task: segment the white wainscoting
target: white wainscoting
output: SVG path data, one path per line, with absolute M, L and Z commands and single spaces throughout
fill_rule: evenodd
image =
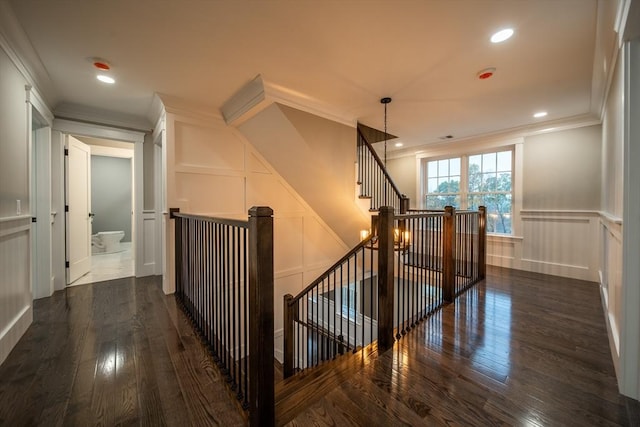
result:
M 487 239 L 487 264 L 596 282 L 599 282 L 599 230 L 600 214 L 596 211 L 560 211 L 524 210 L 520 212 L 521 226 L 517 237 L 507 236 L 489 235 Z
M 137 243 L 140 247 L 137 253 L 138 257 L 137 262 L 136 276 L 139 277 L 147 276 L 155 274 L 156 260 L 157 231 L 156 222 L 156 216 L 155 211 L 146 210 L 142 212 L 142 228 L 141 232 L 138 236 Z
M 33 321 L 32 302 L 32 294 L 30 282 L 30 245 L 31 215 L 23 215 L 9 218 L 0 218 L 0 270 L 2 281 L 0 288 L 0 363 L 2 363 Z
M 622 313 L 622 242 L 622 219 L 602 212 L 599 223 L 599 229 L 601 241 L 600 266 L 599 278 L 602 302 L 608 331 L 610 347 L 615 368 L 619 372 L 620 346 L 620 324 Z

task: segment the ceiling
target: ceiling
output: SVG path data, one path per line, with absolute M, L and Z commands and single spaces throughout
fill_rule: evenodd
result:
M 382 96 L 394 98 L 388 106 L 388 130 L 408 147 L 440 142 L 443 136 L 452 135 L 454 140 L 517 128 L 537 127 L 567 119 L 599 119 L 606 78 L 617 2 L 605 0 L 451 0 L 397 1 L 235 0 L 205 1 L 121 0 L 99 1 L 73 0 L 57 1 L 9 0 L 10 7 L 35 52 L 28 59 L 41 78 L 41 89 L 56 113 L 82 109 L 107 112 L 143 119 L 151 126 L 150 113 L 154 93 L 164 94 L 215 112 L 237 91 L 257 75 L 274 85 L 295 94 L 303 102 L 324 106 L 346 121 L 358 121 L 379 129 L 383 128 Z M 117 83 L 111 86 L 96 81 L 92 61 L 95 56 L 108 60 Z M 515 29 L 514 37 L 501 44 L 489 43 L 492 33 L 507 26 Z M 477 79 L 478 70 L 495 66 L 495 76 L 486 80 Z M 537 120 L 531 115 L 540 110 L 548 111 L 548 116 Z

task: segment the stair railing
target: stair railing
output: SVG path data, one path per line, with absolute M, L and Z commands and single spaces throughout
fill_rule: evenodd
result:
M 283 373 L 285 378 L 311 367 L 319 365 L 349 351 L 356 351 L 374 341 L 377 337 L 375 326 L 377 299 L 373 294 L 376 277 L 376 257 L 371 244 L 374 237 L 369 236 L 350 251 L 296 296 L 287 293 L 284 298 L 284 352 Z
M 409 204 L 409 199 L 404 195 L 400 191 L 389 175 L 383 162 L 377 154 L 372 146 L 358 128 L 357 130 L 357 148 L 358 180 L 357 182 L 360 186 L 360 198 L 370 199 L 370 210 L 375 211 L 379 210 L 383 206 L 392 206 L 397 213 L 404 213 L 408 210 Z
M 274 283 L 273 260 L 273 211 L 267 207 L 254 207 L 249 210 L 249 221 L 241 221 L 180 213 L 177 209 L 171 209 L 171 218 L 175 220 L 175 271 L 176 289 L 175 296 L 209 350 L 245 410 L 249 411 L 249 425 L 254 426 L 267 426 L 275 424 L 274 347 L 274 326 L 273 309 Z
M 392 206 L 382 206 L 378 215 L 372 217 L 372 235 L 365 239 L 295 297 L 289 294 L 284 296 L 284 357 L 283 368 L 284 379 L 311 367 L 318 366 L 348 351 L 354 352 L 377 340 L 379 351 L 385 351 L 421 321 L 443 305 L 454 301 L 455 297 L 472 285 L 483 279 L 485 274 L 486 210 L 457 212 L 450 206 L 439 212 L 430 211 L 396 215 Z

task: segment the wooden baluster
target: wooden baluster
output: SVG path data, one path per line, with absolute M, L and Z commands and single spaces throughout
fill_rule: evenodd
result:
M 295 367 L 294 366 L 294 323 L 296 315 L 295 311 L 297 311 L 297 304 L 292 304 L 293 296 L 287 293 L 284 297 L 284 304 L 283 308 L 284 318 L 283 343 L 283 376 L 285 379 L 293 375 Z

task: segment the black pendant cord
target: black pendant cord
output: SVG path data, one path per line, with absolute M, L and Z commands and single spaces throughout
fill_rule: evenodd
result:
M 387 129 L 387 104 L 388 104 L 393 100 L 389 97 L 385 97 L 380 100 L 380 102 L 385 105 L 384 106 L 384 165 L 386 168 L 387 156 L 387 142 L 388 138 Z
M 384 147 L 384 165 L 386 169 L 387 157 L 387 107 L 387 103 L 385 103 L 384 106 L 384 130 L 385 134 Z

